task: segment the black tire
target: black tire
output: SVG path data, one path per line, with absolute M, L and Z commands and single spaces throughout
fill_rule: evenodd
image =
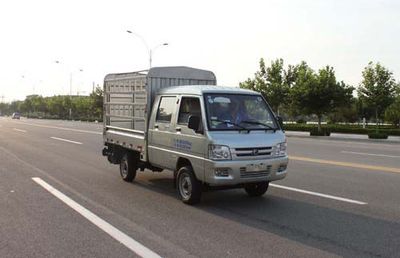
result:
M 183 203 L 191 205 L 195 204 L 200 202 L 201 198 L 202 190 L 202 186 L 201 182 L 197 180 L 194 174 L 193 170 L 190 166 L 187 166 L 180 168 L 177 174 L 176 180 L 177 190 L 180 197 Z
M 132 182 L 136 176 L 137 166 L 137 158 L 131 153 L 125 153 L 122 157 L 120 161 L 120 174 L 123 180 L 128 182 Z
M 247 194 L 252 197 L 256 197 L 264 195 L 267 191 L 268 190 L 269 182 L 260 182 L 258 183 L 254 183 L 246 184 L 244 188 Z

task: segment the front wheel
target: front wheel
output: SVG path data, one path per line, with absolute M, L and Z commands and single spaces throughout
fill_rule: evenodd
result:
M 254 197 L 261 196 L 265 194 L 268 188 L 269 184 L 269 182 L 260 182 L 258 183 L 254 183 L 246 184 L 244 188 L 248 195 L 252 197 Z
M 200 202 L 202 191 L 201 182 L 197 180 L 191 167 L 183 167 L 181 168 L 180 168 L 177 174 L 177 183 L 178 193 L 182 201 L 186 204 L 195 204 Z
M 125 153 L 121 159 L 120 164 L 120 174 L 123 180 L 128 182 L 132 182 L 136 176 L 137 165 L 137 161 L 134 156 L 130 153 Z

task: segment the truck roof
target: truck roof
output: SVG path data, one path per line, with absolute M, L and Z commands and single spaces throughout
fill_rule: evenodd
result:
M 169 67 L 155 67 L 151 68 L 148 72 L 148 76 L 150 77 L 161 78 L 184 78 L 200 80 L 209 80 L 216 81 L 216 78 L 214 73 L 210 71 L 201 69 L 194 68 L 183 66 L 171 66 Z
M 184 79 L 199 80 L 216 81 L 216 77 L 214 73 L 210 71 L 206 70 L 193 68 L 185 66 L 170 66 L 168 67 L 153 67 L 148 70 L 144 70 L 132 72 L 120 73 L 113 73 L 105 75 L 105 81 L 109 81 L 123 79 L 129 79 L 134 78 L 139 76 L 151 78 L 177 78 Z
M 243 89 L 236 87 L 221 86 L 199 85 L 189 85 L 185 86 L 177 86 L 164 88 L 157 93 L 162 94 L 184 94 L 201 95 L 205 93 L 215 93 L 236 94 L 240 94 L 259 95 L 260 93 L 251 90 Z

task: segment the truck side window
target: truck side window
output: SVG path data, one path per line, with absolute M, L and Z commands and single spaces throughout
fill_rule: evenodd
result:
M 156 117 L 156 121 L 163 122 L 170 122 L 171 120 L 172 115 L 176 102 L 176 97 L 161 97 L 160 103 L 159 106 Z
M 192 115 L 197 116 L 201 118 L 201 114 L 200 103 L 198 98 L 188 97 L 183 97 L 181 101 L 180 110 L 179 108 L 178 124 L 188 124 L 189 117 Z

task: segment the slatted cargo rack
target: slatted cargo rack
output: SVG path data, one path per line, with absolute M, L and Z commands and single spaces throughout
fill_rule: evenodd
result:
M 212 72 L 188 67 L 178 66 L 180 67 L 156 67 L 149 70 L 126 73 L 108 74 L 104 80 L 104 105 L 103 107 L 104 115 L 103 119 L 104 125 L 103 135 L 105 144 L 115 144 L 126 148 L 135 150 L 140 152 L 142 161 L 147 159 L 146 142 L 146 134 L 148 121 L 155 96 L 158 90 L 168 87 L 174 86 L 197 85 L 216 85 L 216 80 L 215 76 Z
M 147 98 L 146 83 L 146 78 L 147 72 L 136 72 L 132 73 L 107 75 L 104 85 L 105 89 L 104 100 L 104 110 L 106 126 L 109 127 L 114 127 L 124 129 L 141 131 L 144 132 L 145 128 Z

